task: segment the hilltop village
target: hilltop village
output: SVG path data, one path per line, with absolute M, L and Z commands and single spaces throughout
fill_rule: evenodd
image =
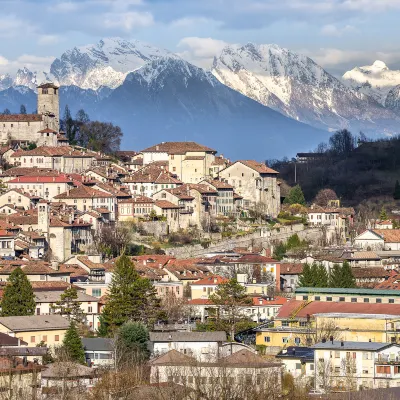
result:
M 166 399 L 299 399 L 340 397 L 344 392 L 369 391 L 391 399 L 400 383 L 400 237 L 399 214 L 382 209 L 379 215 L 363 218 L 351 207 L 345 207 L 330 188 L 323 188 L 312 202 L 306 202 L 300 185 L 288 186 L 276 171 L 261 160 L 230 160 L 204 143 L 167 141 L 142 149 L 106 152 L 75 145 L 61 127 L 58 86 L 49 83 L 39 86 L 37 114 L 0 114 L 1 149 L 0 192 L 0 396 L 9 399 Z M 310 158 L 300 154 L 296 162 L 306 165 Z

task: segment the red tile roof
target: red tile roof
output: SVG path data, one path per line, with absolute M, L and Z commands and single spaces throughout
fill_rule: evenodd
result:
M 280 266 L 280 274 L 283 275 L 297 275 L 302 274 L 303 270 L 303 264 L 299 263 L 281 263 Z
M 194 285 L 218 285 L 223 283 L 227 283 L 229 280 L 218 275 L 213 275 L 199 280 L 191 284 Z
M 170 154 L 184 154 L 187 152 L 209 152 L 216 153 L 216 151 L 208 147 L 199 144 L 195 142 L 163 142 L 145 149 L 140 152 L 162 152 Z
M 54 199 L 60 199 L 83 198 L 110 198 L 114 197 L 114 195 L 95 189 L 83 185 L 76 188 L 70 190 L 66 192 L 60 194 L 54 197 Z
M 282 306 L 276 318 L 290 318 L 295 312 L 295 316 L 301 318 L 307 318 L 307 315 L 312 315 L 320 313 L 336 313 L 367 314 L 381 314 L 400 315 L 400 304 L 370 303 L 331 302 L 313 301 L 307 304 L 307 301 L 293 300 L 292 298 L 289 302 Z M 299 309 L 297 313 L 295 311 Z
M 166 200 L 156 200 L 154 204 L 158 207 L 164 209 L 179 209 L 180 207 L 181 206 L 172 203 Z
M 260 173 L 277 174 L 278 174 L 278 172 L 270 168 L 263 163 L 255 161 L 256 160 L 240 160 L 236 162 L 239 162 Z
M 279 264 L 279 261 L 276 260 L 272 258 L 263 256 L 258 254 L 245 254 L 236 260 L 237 263 L 275 263 Z
M 373 229 L 372 231 L 374 232 L 383 238 L 386 243 L 400 243 L 400 229 Z
M 72 179 L 67 176 L 68 175 L 50 176 L 41 176 L 29 175 L 27 176 L 20 176 L 14 179 L 8 181 L 7 183 L 72 183 Z
M 1 114 L 0 117 L 0 121 L 3 122 L 27 122 L 42 121 L 42 115 L 40 114 L 5 114 Z
M 288 298 L 278 296 L 271 300 L 268 300 L 262 297 L 254 297 L 252 298 L 253 302 L 253 306 L 267 306 L 282 305 L 286 304 L 289 300 Z

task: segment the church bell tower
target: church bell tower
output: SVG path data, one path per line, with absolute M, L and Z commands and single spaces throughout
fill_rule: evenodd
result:
M 46 126 L 58 132 L 59 130 L 59 87 L 52 83 L 45 83 L 37 86 L 38 94 L 38 99 L 37 112 L 45 117 L 44 119 Z

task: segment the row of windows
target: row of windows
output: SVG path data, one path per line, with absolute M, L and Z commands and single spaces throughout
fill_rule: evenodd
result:
M 361 299 L 354 297 L 349 300 L 353 303 L 361 302 L 368 303 L 373 302 L 370 300 L 375 300 L 375 303 L 382 303 L 382 298 L 374 298 L 376 299 L 365 298 Z M 331 296 L 327 296 L 325 301 L 329 302 L 334 300 Z M 339 297 L 339 302 L 344 302 L 346 301 L 346 297 Z M 314 299 L 316 301 L 321 301 L 321 296 L 315 296 Z M 302 300 L 308 300 L 310 296 L 304 295 Z M 388 299 L 388 303 L 394 304 L 394 299 Z
M 33 343 L 39 343 L 42 341 L 46 343 L 48 340 L 48 335 L 41 335 L 41 337 L 31 336 L 30 338 L 30 342 Z M 59 335 L 55 335 L 54 337 L 54 341 L 57 342 L 60 340 Z M 23 340 L 23 338 L 21 337 L 18 339 Z

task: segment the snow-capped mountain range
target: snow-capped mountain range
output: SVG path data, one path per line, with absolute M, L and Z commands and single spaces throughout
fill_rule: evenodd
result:
M 368 66 L 357 67 L 345 73 L 342 78 L 347 85 L 359 93 L 363 93 L 374 98 L 382 105 L 391 109 L 398 109 L 398 107 L 393 105 L 396 97 L 398 102 L 400 100 L 398 93 L 400 89 L 400 70 L 390 70 L 384 62 L 377 59 L 372 65 Z
M 151 127 L 160 136 L 151 140 L 165 140 L 165 133 L 177 135 L 176 140 L 189 139 L 187 135 L 202 136 L 212 133 L 210 140 L 216 142 L 232 139 L 244 133 L 247 140 L 252 133 L 262 142 L 262 133 L 268 140 L 265 145 L 272 150 L 271 139 L 277 142 L 290 137 L 293 146 L 297 132 L 303 151 L 314 147 L 330 131 L 346 127 L 356 133 L 361 130 L 370 135 L 400 133 L 400 71 L 391 71 L 382 63 L 375 62 L 372 67 L 360 67 L 346 73 L 341 82 L 309 58 L 275 45 L 256 45 L 252 44 L 228 46 L 216 55 L 209 71 L 196 67 L 170 52 L 138 41 L 129 41 L 117 38 L 107 38 L 96 44 L 68 50 L 52 63 L 49 71 L 32 72 L 25 68 L 16 72 L 15 76 L 6 75 L 0 76 L 0 109 L 7 107 L 16 112 L 24 100 L 29 109 L 35 109 L 35 86 L 44 81 L 52 81 L 61 85 L 61 106 L 68 104 L 73 111 L 83 108 L 94 118 L 111 120 L 124 128 L 126 141 L 131 136 L 140 141 L 144 138 L 135 134 L 137 127 L 141 132 Z M 362 79 L 370 77 L 367 85 Z M 259 148 L 260 153 L 268 150 Z M 370 84 L 370 90 L 365 89 Z

